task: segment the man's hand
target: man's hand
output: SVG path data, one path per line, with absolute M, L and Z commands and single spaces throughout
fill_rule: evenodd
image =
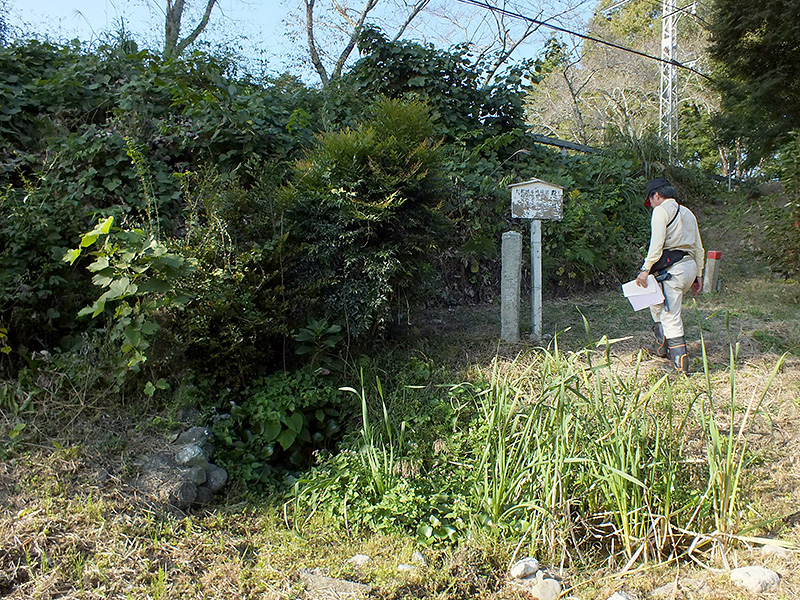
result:
M 649 275 L 650 274 L 646 271 L 640 271 L 636 279 L 636 282 L 638 286 L 646 288 L 647 286 L 647 279 Z
M 702 283 L 700 278 L 698 277 L 692 285 L 691 287 L 693 294 L 693 295 L 697 295 L 701 290 L 702 288 Z

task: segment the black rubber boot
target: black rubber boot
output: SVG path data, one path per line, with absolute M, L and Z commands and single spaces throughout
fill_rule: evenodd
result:
M 653 328 L 654 336 L 655 334 L 656 346 L 655 353 L 658 357 L 665 358 L 668 356 L 668 352 L 667 341 L 665 337 L 661 323 L 654 323 Z
M 681 337 L 675 338 L 666 339 L 670 361 L 678 373 L 688 374 L 689 370 L 689 359 L 685 339 L 682 335 Z

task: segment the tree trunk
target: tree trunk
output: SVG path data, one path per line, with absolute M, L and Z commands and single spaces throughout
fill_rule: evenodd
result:
M 209 21 L 211 13 L 218 0 L 206 0 L 206 5 L 204 13 L 198 24 L 187 37 L 180 39 L 180 33 L 182 22 L 182 18 L 185 6 L 185 0 L 167 0 L 167 7 L 165 19 L 165 37 L 164 58 L 174 58 L 180 56 L 186 48 L 196 40 L 206 27 Z

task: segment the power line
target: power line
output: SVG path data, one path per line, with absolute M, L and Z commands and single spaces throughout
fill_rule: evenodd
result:
M 691 72 L 713 82 L 712 78 L 693 68 L 683 64 L 676 60 L 667 60 L 633 49 L 625 47 L 615 43 L 604 40 L 561 27 L 550 23 L 501 8 L 493 6 L 487 3 L 476 0 L 457 0 L 458 2 L 483 8 L 496 13 L 502 14 L 509 17 L 518 19 L 586 40 L 610 47 L 662 63 L 673 65 Z
M 675 8 L 675 11 L 685 15 L 691 17 L 708 28 L 711 26 L 710 23 L 692 11 L 687 11 L 689 7 L 700 5 L 705 7 L 707 5 L 699 0 L 696 0 L 682 7 Z M 620 1 L 609 7 L 599 11 L 600 14 L 608 14 L 612 12 L 616 9 L 629 2 L 631 0 L 620 0 Z M 661 3 L 657 0 L 647 0 L 647 4 L 657 9 L 661 9 L 662 7 Z

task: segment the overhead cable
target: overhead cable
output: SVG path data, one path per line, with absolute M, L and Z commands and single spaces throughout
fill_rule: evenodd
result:
M 710 81 L 714 80 L 703 73 L 676 60 L 667 60 L 634 49 L 628 48 L 618 44 L 561 27 L 548 22 L 494 6 L 485 2 L 477 0 L 456 0 L 461 3 L 475 6 L 513 18 L 518 19 L 570 35 L 633 54 L 652 60 L 667 64 L 671 64 L 675 66 L 689 71 Z

